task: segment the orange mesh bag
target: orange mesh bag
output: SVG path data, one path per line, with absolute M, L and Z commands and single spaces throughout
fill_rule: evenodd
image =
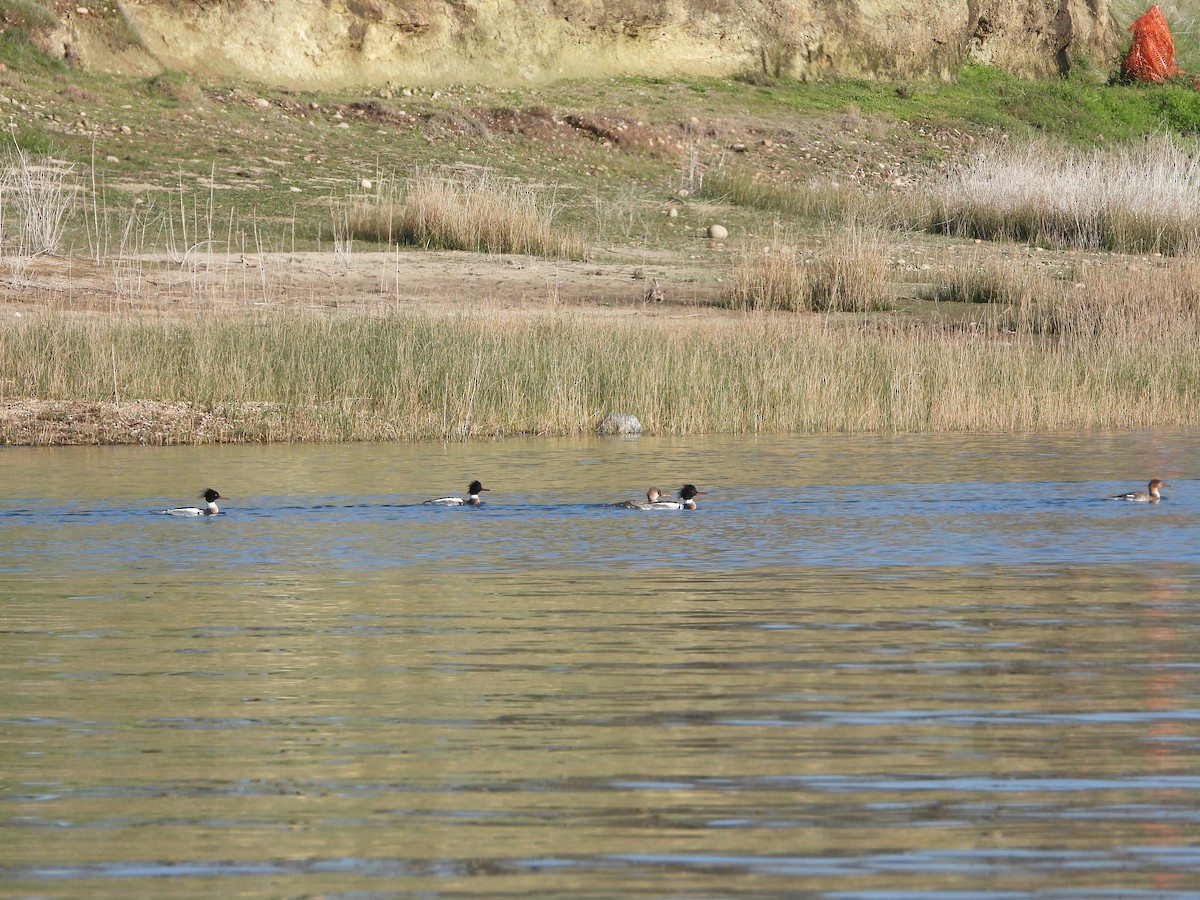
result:
M 1122 67 L 1122 74 L 1127 78 L 1135 78 L 1141 81 L 1162 84 L 1167 78 L 1182 72 L 1175 65 L 1174 43 L 1166 20 L 1158 5 L 1153 5 L 1128 28 L 1133 34 L 1131 45 Z

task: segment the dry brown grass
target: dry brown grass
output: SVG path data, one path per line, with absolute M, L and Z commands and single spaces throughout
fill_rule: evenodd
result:
M 1140 253 L 1188 254 L 1200 250 L 1200 159 L 1195 142 L 1164 135 L 1134 146 L 1086 151 L 1068 149 L 1040 142 L 993 148 L 976 156 L 921 199 L 927 205 L 910 213 L 911 218 L 930 230 L 956 236 L 1021 242 L 1048 247 Z
M 735 263 L 724 303 L 732 309 L 753 310 L 869 311 L 889 308 L 893 294 L 888 256 L 890 248 L 878 229 L 852 223 L 837 232 L 831 232 L 814 248 L 777 228 L 768 242 L 743 252 Z
M 530 186 L 506 180 L 485 169 L 461 173 L 423 173 L 403 181 L 393 181 L 379 187 L 374 195 L 360 195 L 347 202 L 344 213 L 349 235 L 354 238 L 431 248 L 493 253 L 514 253 L 553 257 L 580 258 L 584 250 L 582 239 L 554 226 L 553 196 L 545 196 Z
M 0 401 L 39 401 L 49 409 L 102 411 L 146 403 L 145 410 L 181 410 L 171 426 L 98 428 L 95 439 L 144 441 L 463 439 L 519 434 L 582 435 L 612 409 L 636 413 L 650 433 L 1031 430 L 1193 424 L 1200 420 L 1200 261 L 1190 256 L 1049 268 L 983 249 L 946 256 L 924 274 L 931 301 L 920 318 L 893 310 L 903 251 L 884 231 L 856 220 L 810 239 L 777 228 L 767 242 L 737 254 L 724 303 L 738 313 L 694 310 L 681 319 L 629 315 L 600 318 L 549 303 L 536 316 L 487 307 L 468 295 L 440 311 L 400 302 L 396 266 L 380 268 L 377 302 L 365 310 L 280 308 L 281 298 L 294 289 L 278 260 L 256 243 L 217 266 L 210 247 L 222 230 L 207 204 L 186 207 L 181 189 L 179 210 L 110 228 L 108 211 L 94 217 L 95 250 L 117 248 L 112 273 L 121 315 L 83 314 L 70 301 L 0 318 Z M 337 208 L 342 253 L 370 226 L 376 239 L 451 243 L 478 251 L 562 255 L 574 253 L 532 193 L 479 175 L 475 179 L 423 178 Z M 168 278 L 155 278 L 168 301 L 187 296 L 202 302 L 156 312 L 133 309 L 149 278 L 143 278 L 140 234 L 157 221 L 177 248 Z M 0 420 L 0 440 L 51 440 L 53 421 L 11 426 Z M 942 315 L 941 301 L 972 310 L 969 317 Z M 225 225 L 225 244 L 236 234 L 232 220 Z
M 142 430 L 141 440 L 291 440 L 464 439 L 521 434 L 566 435 L 590 433 L 604 413 L 617 409 L 637 414 L 650 434 L 710 432 L 1015 431 L 1196 424 L 1200 419 L 1200 262 L 1165 259 L 1150 272 L 1092 266 L 1075 281 L 1044 276 L 1057 290 L 1022 289 L 1003 300 L 980 305 L 972 326 L 935 316 L 928 322 L 863 312 L 811 314 L 765 311 L 675 319 L 626 316 L 601 319 L 568 308 L 545 310 L 536 318 L 477 305 L 466 315 L 445 315 L 397 305 L 370 315 L 360 312 L 195 313 L 184 315 L 81 316 L 65 309 L 0 319 L 0 397 L 95 404 L 137 401 L 184 405 L 212 428 Z

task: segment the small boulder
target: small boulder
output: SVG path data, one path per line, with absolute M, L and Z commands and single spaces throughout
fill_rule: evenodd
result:
M 714 240 L 725 240 L 728 236 L 728 231 L 726 227 L 718 224 L 713 224 L 707 227 L 707 238 Z
M 642 433 L 642 425 L 635 415 L 615 412 L 609 414 L 602 419 L 597 426 L 597 433 L 601 435 L 634 435 Z

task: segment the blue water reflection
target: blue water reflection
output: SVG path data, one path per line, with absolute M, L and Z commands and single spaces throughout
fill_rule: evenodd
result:
M 1194 762 L 1200 739 L 1200 464 L 1194 432 L 1034 436 L 866 436 L 517 441 L 464 445 L 3 449 L 7 493 L 0 501 L 0 819 L 7 837 L 0 876 L 16 895 L 498 896 L 1183 897 L 1200 893 L 1200 783 Z M 610 505 L 689 481 L 706 491 L 696 512 L 635 512 Z M 150 510 L 193 500 L 209 484 L 231 498 L 216 519 L 156 517 Z M 421 506 L 478 476 L 493 490 L 479 510 Z M 1159 505 L 1103 501 L 1154 475 L 1175 486 Z

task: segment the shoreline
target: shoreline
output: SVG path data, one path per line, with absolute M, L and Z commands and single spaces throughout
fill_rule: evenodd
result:
M 0 374 L 0 446 L 30 446 L 382 441 L 459 441 L 511 437 L 588 435 L 610 411 L 636 414 L 648 435 L 792 433 L 1007 433 L 1200 425 L 1200 350 L 1189 335 L 1196 325 L 1185 292 L 1195 261 L 1115 256 L 1101 257 L 1010 248 L 983 251 L 1021 275 L 1018 290 L 1047 294 L 1042 305 L 932 300 L 919 249 L 928 242 L 886 252 L 905 256 L 904 270 L 889 261 L 895 305 L 878 311 L 738 310 L 717 306 L 728 262 L 721 247 L 702 261 L 661 256 L 652 263 L 570 263 L 522 257 L 424 251 L 358 254 L 350 264 L 313 253 L 259 257 L 271 276 L 246 293 L 219 290 L 245 262 L 221 257 L 192 276 L 161 260 L 142 259 L 139 291 L 118 291 L 111 269 L 76 259 L 35 259 L 26 268 L 26 283 L 0 282 L 0 340 L 10 372 Z M 404 276 L 399 294 L 379 285 L 381 266 L 397 259 Z M 1150 279 L 1158 287 L 1140 299 L 1129 289 Z M 664 300 L 646 300 L 647 282 L 663 287 Z M 952 265 L 969 271 L 975 257 L 960 254 Z M 1148 344 L 1139 339 L 1148 327 L 1161 336 Z M 556 280 L 552 296 L 542 291 L 548 274 Z M 917 270 L 924 284 L 899 281 Z M 1079 281 L 1063 281 L 1066 266 Z
M 594 429 L 562 433 L 511 432 L 462 438 L 450 436 L 405 436 L 381 422 L 379 435 L 344 439 L 316 439 L 292 436 L 282 411 L 277 405 L 247 404 L 242 418 L 233 404 L 223 409 L 204 409 L 202 403 L 151 401 L 95 402 L 48 400 L 0 401 L 0 448 L 95 447 L 151 447 L 307 443 L 435 443 L 591 436 L 610 439 L 622 436 L 602 435 Z M 932 429 L 909 431 L 877 429 L 805 431 L 694 432 L 690 434 L 839 436 L 858 435 L 1008 434 L 1013 435 L 1053 434 L 1066 432 L 1095 433 L 1144 431 L 1159 428 L 1174 430 L 1200 427 L 1200 415 L 1191 420 L 1160 423 L 1130 422 L 1119 424 L 1094 423 L 1066 428 L 1048 426 L 1030 429 Z M 645 431 L 637 437 L 677 437 L 686 436 Z

